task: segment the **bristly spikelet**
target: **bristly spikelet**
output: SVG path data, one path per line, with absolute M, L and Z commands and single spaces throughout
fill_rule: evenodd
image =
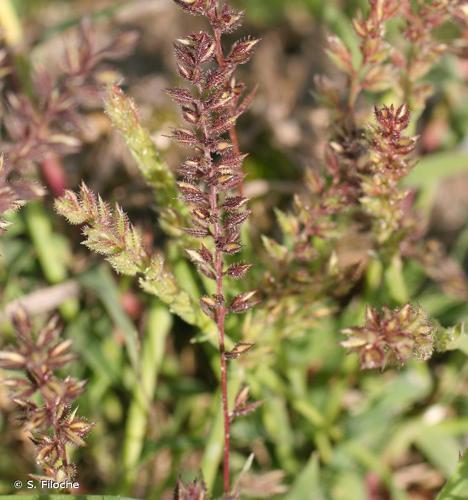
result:
M 80 225 L 84 223 L 83 233 L 85 237 L 84 244 L 90 249 L 105 256 L 117 272 L 131 276 L 143 271 L 148 260 L 148 256 L 143 246 L 141 235 L 130 222 L 127 216 L 118 205 L 113 209 L 98 196 L 97 196 L 83 183 L 80 190 L 79 196 L 72 191 L 68 191 L 60 198 L 55 201 L 55 207 L 58 213 L 66 218 L 72 224 Z
M 105 102 L 105 110 L 113 125 L 120 133 L 146 181 L 153 190 L 159 214 L 159 222 L 163 230 L 168 234 L 177 238 L 181 243 L 185 243 L 181 227 L 188 224 L 188 216 L 186 208 L 183 203 L 177 195 L 176 179 L 172 171 L 158 152 L 148 130 L 143 127 L 140 121 L 137 108 L 133 100 L 126 96 L 122 90 L 115 85 L 110 85 L 107 90 Z
M 140 232 L 131 223 L 126 213 L 117 204 L 113 209 L 83 183 L 78 194 L 68 190 L 61 198 L 56 199 L 55 204 L 56 211 L 63 216 L 72 224 L 83 225 L 82 231 L 85 238 L 83 244 L 92 250 L 104 256 L 117 272 L 130 276 L 139 275 L 139 284 L 144 291 L 158 297 L 169 306 L 170 310 L 190 324 L 195 324 L 204 330 L 208 323 L 207 319 L 197 308 L 196 304 L 185 291 L 180 288 L 175 277 L 167 267 L 162 256 L 158 253 L 151 254 L 145 247 Z
M 457 2 L 438 1 L 424 2 L 369 0 L 365 15 L 358 15 L 353 24 L 358 42 L 359 58 L 338 36 L 329 37 L 327 46 L 329 59 L 346 75 L 347 83 L 342 89 L 337 82 L 323 77 L 316 79 L 317 95 L 331 112 L 330 138 L 324 152 L 323 172 L 310 169 L 305 176 L 305 192 L 294 197 L 294 210 L 290 214 L 276 213 L 284 236 L 281 243 L 263 236 L 263 243 L 267 254 L 274 262 L 264 279 L 266 294 L 276 304 L 285 304 L 288 297 L 300 294 L 303 298 L 337 296 L 349 291 L 362 276 L 371 254 L 387 264 L 395 255 L 415 258 L 421 263 L 430 277 L 434 277 L 457 296 L 466 297 L 467 289 L 463 271 L 443 252 L 436 251 L 430 254 L 421 237 L 427 230 L 414 208 L 415 192 L 406 188 L 402 182 L 416 164 L 411 155 L 416 148 L 417 138 L 408 134 L 411 118 L 416 121 L 418 113 L 431 91 L 430 83 L 420 80 L 433 66 L 445 48 L 437 42 L 434 30 L 450 17 L 456 16 Z M 405 104 L 378 106 L 374 112 L 374 122 L 363 113 L 365 99 L 359 100 L 364 91 L 377 94 L 391 89 L 396 101 Z M 400 19 L 405 41 L 392 47 L 392 37 L 386 38 L 387 23 Z M 357 248 L 356 259 L 341 258 L 353 253 L 352 246 Z M 324 248 L 317 249 L 315 241 L 324 242 Z M 375 101 L 381 102 L 383 98 L 375 96 Z
M 342 331 L 349 338 L 341 344 L 346 348 L 359 354 L 361 367 L 366 369 L 383 368 L 388 365 L 402 364 L 411 358 L 426 360 L 431 356 L 433 350 L 435 327 L 429 320 L 421 308 L 408 304 L 400 308 L 392 310 L 384 306 L 380 314 L 375 308 L 368 307 L 366 313 L 366 319 L 363 327 L 351 327 Z
M 12 319 L 16 330 L 18 343 L 15 349 L 0 352 L 0 368 L 7 370 L 20 370 L 27 376 L 22 378 L 7 378 L 4 383 L 12 393 L 12 398 L 22 412 L 20 420 L 23 424 L 36 448 L 36 463 L 42 468 L 44 476 L 30 475 L 37 480 L 48 479 L 58 481 L 73 480 L 76 473 L 76 467 L 68 461 L 67 445 L 82 447 L 85 443 L 84 439 L 94 425 L 77 416 L 77 408 L 70 412 L 73 402 L 83 391 L 85 382 L 69 377 L 63 379 L 57 376 L 56 370 L 64 367 L 76 357 L 70 352 L 71 340 L 60 340 L 61 329 L 57 317 L 53 316 L 44 327 L 36 334 L 29 318 L 24 310 L 20 309 L 15 312 Z
M 174 492 L 173 496 L 173 500 L 208 500 L 208 494 L 206 486 L 204 482 L 199 480 L 195 480 L 188 484 L 184 484 L 182 480 L 178 479 Z
M 21 179 L 11 180 L 10 175 L 12 172 L 12 166 L 5 161 L 3 154 L 0 154 L 0 235 L 8 226 L 8 222 L 3 218 L 6 213 L 18 210 L 21 207 L 29 200 L 44 195 L 44 189 L 37 182 Z
M 353 27 L 359 43 L 360 56 L 358 62 L 353 61 L 351 50 L 336 36 L 329 36 L 327 53 L 333 63 L 348 77 L 346 106 L 342 106 L 339 88 L 328 78 L 318 77 L 316 81 L 323 102 L 340 117 L 354 114 L 359 97 L 363 91 L 374 93 L 380 93 L 392 88 L 398 101 L 408 103 L 413 111 L 421 110 L 433 91 L 433 86 L 423 79 L 447 49 L 447 45 L 438 41 L 435 32 L 448 18 L 456 21 L 459 1 L 413 2 L 409 0 L 370 0 L 366 16 L 358 15 L 353 21 Z M 392 44 L 386 39 L 387 23 L 398 18 L 401 23 L 405 43 Z
M 221 41 L 222 34 L 233 31 L 240 23 L 243 14 L 216 0 L 174 0 L 178 5 L 188 12 L 205 16 L 212 27 L 212 34 L 201 31 L 177 40 L 174 45 L 179 75 L 195 87 L 192 91 L 179 88 L 169 89 L 168 93 L 176 103 L 181 106 L 183 119 L 192 127 L 173 130 L 172 138 L 194 150 L 195 154 L 181 165 L 179 172 L 182 179 L 178 184 L 180 194 L 189 208 L 192 218 L 192 227 L 187 230 L 193 236 L 208 239 L 207 246 L 187 250 L 187 254 L 202 274 L 216 283 L 216 293 L 200 299 L 200 307 L 206 315 L 216 321 L 219 335 L 225 440 L 224 453 L 224 488 L 226 495 L 230 490 L 229 447 L 230 443 L 230 414 L 227 401 L 227 380 L 224 329 L 225 316 L 230 312 L 240 313 L 248 310 L 259 301 L 255 292 L 240 293 L 230 301 L 225 295 L 223 279 L 227 277 L 238 279 L 243 278 L 250 268 L 249 264 L 240 263 L 225 267 L 225 256 L 241 252 L 240 233 L 241 226 L 248 218 L 251 212 L 245 208 L 247 200 L 243 195 L 243 178 L 242 164 L 245 157 L 239 150 L 235 126 L 238 119 L 245 111 L 251 102 L 252 95 L 240 101 L 246 85 L 236 81 L 234 74 L 238 66 L 248 62 L 258 41 L 249 37 L 234 43 L 226 56 Z
M 204 275 L 221 283 L 223 275 L 235 278 L 242 278 L 251 266 L 241 264 L 223 271 L 222 254 L 236 254 L 242 249 L 239 239 L 241 224 L 249 217 L 250 211 L 243 208 L 248 200 L 242 196 L 231 195 L 231 191 L 239 188 L 243 181 L 242 162 L 245 157 L 231 141 L 224 137 L 235 124 L 242 111 L 239 106 L 239 95 L 244 86 L 237 84 L 232 76 L 238 65 L 248 61 L 258 40 L 247 38 L 234 43 L 228 55 L 224 56 L 220 42 L 221 33 L 229 30 L 241 15 L 226 7 L 220 8 L 217 1 L 176 0 L 177 4 L 189 12 L 207 16 L 213 28 L 214 36 L 202 31 L 177 40 L 174 46 L 180 75 L 194 85 L 196 92 L 178 88 L 168 89 L 168 94 L 182 107 L 182 115 L 193 129 L 175 129 L 172 134 L 173 139 L 194 149 L 196 154 L 180 166 L 180 173 L 183 180 L 178 183 L 179 192 L 189 207 L 192 217 L 193 228 L 189 230 L 192 235 L 212 238 L 214 255 L 207 261 L 195 250 L 188 251 L 190 257 Z M 254 304 L 245 302 L 245 309 Z M 205 247 L 203 252 L 210 252 Z
M 132 51 L 137 39 L 136 32 L 123 32 L 105 45 L 100 45 L 88 18 L 80 23 L 79 39 L 66 49 L 61 73 L 55 76 L 43 65 L 31 64 L 26 77 L 13 62 L 16 56 L 6 48 L 0 52 L 0 80 L 7 74 L 11 74 L 11 81 L 2 81 L 8 112 L 2 116 L 2 135 L 0 139 L 0 150 L 6 154 L 12 167 L 17 173 L 23 171 L 32 164 L 41 164 L 44 179 L 53 194 L 61 195 L 64 190 L 65 181 L 63 173 L 58 169 L 50 170 L 51 155 L 63 156 L 78 151 L 81 146 L 81 140 L 76 132 L 82 125 L 81 107 L 88 101 L 94 100 L 101 91 L 101 83 L 99 79 L 99 67 L 104 60 L 114 60 L 125 57 Z
M 375 107 L 376 125 L 368 128 L 368 140 L 370 155 L 368 167 L 370 173 L 362 178 L 362 190 L 363 194 L 360 201 L 364 209 L 374 221 L 374 231 L 378 243 L 383 244 L 399 233 L 404 237 L 405 225 L 410 225 L 412 221 L 410 217 L 405 217 L 402 206 L 408 192 L 400 187 L 400 181 L 409 174 L 414 164 L 410 159 L 410 155 L 416 147 L 417 138 L 405 136 L 404 132 L 409 127 L 410 115 L 408 106 L 402 105 L 397 108 L 390 106 Z

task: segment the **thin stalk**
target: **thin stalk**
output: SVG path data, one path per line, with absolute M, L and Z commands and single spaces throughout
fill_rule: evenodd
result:
M 227 376 L 225 350 L 225 321 L 226 309 L 224 303 L 218 308 L 216 319 L 219 338 L 219 346 L 221 370 L 221 387 L 223 411 L 224 429 L 224 490 L 226 494 L 230 491 L 230 423 L 228 401 Z M 223 296 L 223 262 L 221 250 L 216 249 L 215 256 L 216 290 L 218 296 Z M 215 239 L 217 240 L 220 234 L 218 198 L 216 186 L 212 186 L 210 192 L 210 201 L 212 212 L 217 214 L 216 220 L 214 227 Z
M 196 146 L 197 156 L 183 164 L 180 173 L 187 182 L 179 182 L 179 189 L 192 210 L 194 228 L 188 229 L 195 237 L 210 237 L 213 249 L 203 246 L 198 250 L 190 250 L 189 255 L 202 274 L 214 281 L 214 295 L 200 298 L 203 313 L 215 320 L 219 343 L 221 408 L 217 418 L 218 434 L 212 434 L 214 440 L 224 430 L 224 437 L 216 448 L 217 460 L 224 458 L 223 482 L 225 495 L 230 495 L 230 407 L 229 396 L 232 391 L 227 371 L 227 354 L 226 350 L 225 319 L 229 310 L 238 313 L 244 312 L 255 305 L 255 291 L 237 294 L 227 308 L 223 280 L 225 276 L 242 278 L 251 266 L 240 263 L 229 266 L 225 271 L 223 254 L 235 254 L 240 252 L 240 228 L 251 212 L 241 209 L 247 201 L 244 197 L 230 196 L 236 187 L 241 193 L 241 166 L 243 157 L 240 153 L 234 123 L 245 110 L 237 107 L 243 84 L 236 84 L 231 76 L 238 65 L 247 62 L 258 40 L 249 39 L 236 42 L 228 59 L 224 55 L 221 40 L 221 35 L 235 27 L 241 16 L 228 8 L 220 12 L 217 1 L 195 3 L 191 0 L 175 0 L 183 9 L 193 14 L 202 14 L 211 21 L 213 36 L 200 32 L 178 41 L 175 45 L 179 74 L 197 88 L 196 97 L 183 89 L 169 89 L 170 95 L 181 105 L 185 120 L 194 126 L 195 130 L 175 129 L 172 137 L 180 142 Z M 211 64 L 213 55 L 217 62 L 217 68 L 209 68 L 207 63 Z M 220 138 L 228 132 L 230 136 L 230 142 Z M 209 467 L 212 474 L 215 469 L 210 463 Z
M 350 79 L 350 90 L 348 98 L 348 109 L 351 114 L 355 113 L 354 112 L 357 99 L 361 91 L 361 88 L 359 80 L 359 74 L 360 70 L 354 72 Z
M 224 447 L 223 476 L 224 492 L 229 494 L 230 488 L 230 425 L 227 380 L 228 379 L 226 366 L 225 347 L 225 324 L 226 308 L 223 300 L 216 314 L 216 321 L 218 333 L 221 374 L 221 387 L 223 414 L 224 430 Z M 214 218 L 213 229 L 214 233 L 213 237 L 215 242 L 221 237 L 220 209 L 219 204 L 217 187 L 214 184 L 210 189 L 210 207 Z M 215 245 L 214 264 L 216 279 L 216 292 L 218 297 L 223 297 L 223 259 L 221 250 Z M 202 127 L 205 140 L 205 145 L 208 141 L 209 136 L 206 119 L 202 118 Z M 204 153 L 205 157 L 210 164 L 211 162 L 211 152 L 208 147 L 204 147 Z M 200 93 L 203 89 L 199 89 Z
M 208 490 L 212 490 L 216 479 L 217 471 L 223 457 L 223 444 L 222 446 L 224 427 L 224 417 L 221 404 L 216 409 L 216 415 L 212 424 L 210 433 L 207 439 L 201 464 L 201 468 L 204 480 L 207 486 Z M 234 404 L 234 398 L 241 386 L 241 382 L 244 376 L 242 369 L 234 368 L 232 364 L 229 369 L 228 390 L 229 397 L 228 400 L 230 404 Z M 220 393 L 218 398 L 216 394 L 216 402 L 223 398 Z

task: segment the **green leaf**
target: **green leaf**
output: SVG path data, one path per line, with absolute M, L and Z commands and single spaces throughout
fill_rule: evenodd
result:
M 373 297 L 379 289 L 381 285 L 384 268 L 381 259 L 373 258 L 368 264 L 365 276 L 366 292 L 369 296 Z
M 83 286 L 93 290 L 102 302 L 115 324 L 121 331 L 123 335 L 130 361 L 136 376 L 139 372 L 139 345 L 138 334 L 132 322 L 122 308 L 120 302 L 119 291 L 107 266 L 102 265 L 88 272 L 77 278 Z
M 345 469 L 339 469 L 334 478 L 333 483 L 331 486 L 331 498 L 338 500 L 352 500 L 365 499 L 368 497 L 366 484 L 357 471 L 349 471 Z
M 443 152 L 423 157 L 410 174 L 406 177 L 405 182 L 408 186 L 417 187 L 429 187 L 437 184 L 442 180 L 460 173 L 468 171 L 468 154 L 457 152 Z
M 129 409 L 127 420 L 124 440 L 122 461 L 125 472 L 125 481 L 128 486 L 134 482 L 137 471 L 136 467 L 141 454 L 149 416 L 149 409 L 152 402 L 158 376 L 165 349 L 165 342 L 172 326 L 172 317 L 167 308 L 157 301 L 153 301 L 149 313 L 148 322 L 142 349 L 142 367 L 140 384 L 135 385 L 132 402 Z
M 457 152 L 444 152 L 423 157 L 410 174 L 406 178 L 404 182 L 408 186 L 421 189 L 417 202 L 417 206 L 428 213 L 432 206 L 437 190 L 438 184 L 443 180 L 468 170 L 468 154 Z
M 277 208 L 274 209 L 276 218 L 283 234 L 285 241 L 291 240 L 292 241 L 299 230 L 299 223 L 296 217 L 292 214 L 284 212 Z
M 350 441 L 345 446 L 348 452 L 359 464 L 367 469 L 367 470 L 375 472 L 381 479 L 390 491 L 391 498 L 395 500 L 405 500 L 406 496 L 395 484 L 391 471 L 385 463 L 381 460 L 379 456 L 372 451 L 367 447 L 355 441 Z
M 460 448 L 456 439 L 446 433 L 434 428 L 427 427 L 424 431 L 420 432 L 416 439 L 416 444 L 419 449 L 428 459 L 438 469 L 447 477 L 453 473 L 456 466 Z
M 374 446 L 380 442 L 386 441 L 388 430 L 402 415 L 416 403 L 423 400 L 431 392 L 432 382 L 427 365 L 415 362 L 409 365 L 397 376 L 387 381 L 375 381 L 371 392 L 362 404 L 361 409 L 349 417 L 348 424 L 351 435 L 360 440 L 367 446 Z
M 67 243 L 57 234 L 53 231 L 52 221 L 41 202 L 32 202 L 27 205 L 24 210 L 26 224 L 43 273 L 48 282 L 52 284 L 57 284 L 66 280 L 68 275 L 67 270 L 66 263 L 68 255 Z M 65 317 L 70 318 L 74 316 L 78 309 L 78 303 L 76 299 L 69 299 L 64 302 L 60 308 Z
M 289 472 L 294 472 L 297 468 L 298 464 L 294 454 L 294 431 L 292 427 L 289 413 L 284 399 L 277 397 L 270 397 L 262 407 L 262 416 L 265 429 L 269 437 L 273 441 L 275 448 L 275 452 L 279 460 L 282 464 L 282 468 Z
M 448 345 L 442 346 L 448 351 L 455 350 L 459 350 L 468 356 L 468 334 L 465 330 L 463 322 L 453 327 L 445 329 L 446 333 L 446 338 L 451 340 L 446 344 Z
M 318 455 L 315 452 L 310 458 L 307 464 L 295 481 L 285 500 L 308 500 L 312 499 L 317 500 L 321 500 L 325 499 L 321 486 Z
M 459 464 L 455 472 L 450 478 L 437 497 L 437 500 L 461 500 L 465 498 L 468 491 L 468 453 L 465 453 Z
M 262 241 L 264 246 L 270 257 L 276 261 L 281 261 L 285 259 L 288 253 L 288 249 L 278 243 L 274 240 L 266 236 L 262 235 Z
M 307 401 L 303 400 L 297 400 L 293 402 L 294 408 L 297 412 L 304 416 L 312 425 L 319 427 L 325 426 L 326 422 L 324 417 L 312 404 Z
M 91 320 L 86 312 L 82 312 L 66 329 L 66 338 L 72 338 L 74 349 L 79 355 L 82 360 L 95 372 L 94 377 L 95 380 L 103 380 L 108 385 L 121 383 L 121 372 L 113 359 L 109 357 L 103 349 L 103 341 L 94 335 L 84 335 L 83 332 L 89 333 L 92 329 Z
M 402 267 L 402 262 L 400 256 L 395 256 L 392 260 L 390 265 L 385 273 L 385 283 L 392 299 L 394 300 L 399 304 L 404 304 L 409 302 L 409 294 L 406 285 Z

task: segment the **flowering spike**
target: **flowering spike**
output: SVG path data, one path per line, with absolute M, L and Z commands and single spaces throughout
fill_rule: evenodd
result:
M 187 12 L 194 14 L 199 14 L 203 12 L 204 0 L 174 0 L 174 2 Z
M 413 166 L 413 162 L 408 158 L 415 148 L 417 137 L 408 137 L 404 135 L 410 121 L 410 115 L 408 106 L 404 104 L 397 107 L 393 105 L 378 107 L 374 110 L 376 125 L 369 127 L 368 132 L 368 141 L 371 154 L 369 169 L 372 175 L 367 176 L 362 179 L 363 196 L 359 199 L 364 208 L 374 220 L 374 225 L 377 241 L 381 244 L 389 241 L 391 237 L 399 232 L 404 234 L 405 226 L 405 220 L 403 212 L 403 204 L 407 194 L 399 186 L 401 179 L 409 173 Z
M 217 322 L 219 337 L 225 435 L 224 458 L 224 489 L 227 494 L 230 490 L 229 448 L 230 444 L 230 422 L 227 393 L 227 381 L 224 330 L 225 315 L 230 311 L 241 312 L 255 305 L 254 292 L 247 292 L 236 297 L 228 309 L 223 284 L 224 277 L 242 278 L 251 266 L 243 263 L 235 264 L 225 269 L 224 262 L 225 255 L 238 253 L 241 249 L 240 238 L 240 228 L 250 215 L 250 210 L 242 209 L 248 201 L 242 194 L 243 171 L 242 166 L 245 155 L 240 154 L 235 127 L 237 119 L 247 108 L 251 97 L 239 104 L 245 85 L 237 82 L 233 75 L 238 66 L 248 61 L 258 40 L 247 38 L 234 43 L 231 52 L 226 56 L 223 51 L 221 40 L 222 33 L 230 32 L 240 24 L 242 13 L 234 10 L 225 4 L 221 7 L 217 0 L 174 0 L 187 12 L 204 15 L 210 21 L 213 35 L 203 32 L 193 33 L 175 42 L 175 52 L 179 73 L 195 87 L 193 92 L 177 88 L 168 91 L 169 95 L 181 106 L 184 119 L 194 127 L 190 130 L 180 129 L 173 131 L 171 138 L 196 150 L 196 156 L 184 162 L 179 169 L 182 179 L 178 184 L 179 192 L 189 207 L 192 218 L 193 227 L 187 230 L 193 236 L 210 238 L 212 251 L 203 245 L 198 249 L 187 250 L 188 255 L 201 273 L 216 282 L 216 293 L 212 296 L 200 298 L 200 306 L 204 313 Z M 233 193 L 234 188 L 239 191 L 239 195 Z
M 83 230 L 85 237 L 84 244 L 89 248 L 105 256 L 114 268 L 121 274 L 134 275 L 143 270 L 148 257 L 139 233 L 131 224 L 127 216 L 118 205 L 114 211 L 101 198 L 97 196 L 83 183 L 80 192 L 80 196 L 70 191 L 66 192 L 63 197 L 56 200 L 55 207 L 58 213 L 66 217 L 73 224 L 86 224 Z
M 237 295 L 233 300 L 230 306 L 230 311 L 237 313 L 242 313 L 253 307 L 261 301 L 257 295 L 257 291 L 251 291 L 249 292 L 244 292 Z
M 70 406 L 83 389 L 85 382 L 68 377 L 61 379 L 54 372 L 69 363 L 74 357 L 70 352 L 71 340 L 60 340 L 60 330 L 57 317 L 53 317 L 37 334 L 34 330 L 25 310 L 19 309 L 13 315 L 13 323 L 17 331 L 18 344 L 15 351 L 0 351 L 0 367 L 24 371 L 28 377 L 7 379 L 5 384 L 12 392 L 12 399 L 18 406 L 21 413 L 20 419 L 26 426 L 30 434 L 30 438 L 36 449 L 36 462 L 43 470 L 48 479 L 63 481 L 73 479 L 76 469 L 69 461 L 66 445 L 70 443 L 79 446 L 85 446 L 84 439 L 94 425 L 77 416 L 77 408 L 68 413 Z
M 225 274 L 232 278 L 236 279 L 240 279 L 244 278 L 248 271 L 252 268 L 252 264 L 249 264 L 237 263 L 232 265 L 226 270 Z
M 177 482 L 173 498 L 175 500 L 208 500 L 208 494 L 206 486 L 203 481 L 196 480 L 186 485 L 179 479 Z
M 349 338 L 341 343 L 346 348 L 359 354 L 361 367 L 365 369 L 382 368 L 390 364 L 402 364 L 412 357 L 420 359 L 428 359 L 432 353 L 434 340 L 435 328 L 430 322 L 422 309 L 407 304 L 400 308 L 394 310 L 384 307 L 380 313 L 376 309 L 368 307 L 366 311 L 366 319 L 363 327 L 351 327 L 342 331 Z
M 257 401 L 248 403 L 249 395 L 249 388 L 246 386 L 240 390 L 237 396 L 234 404 L 234 408 L 230 415 L 231 422 L 237 417 L 245 416 L 251 413 L 263 404 L 263 401 Z
M 226 358 L 230 360 L 239 358 L 241 356 L 249 351 L 253 348 L 255 344 L 243 342 L 240 342 L 235 345 L 234 349 L 230 351 L 225 353 Z
M 248 38 L 235 42 L 229 55 L 227 59 L 230 63 L 239 64 L 244 64 L 248 62 L 256 45 L 258 44 L 260 40 L 251 38 Z

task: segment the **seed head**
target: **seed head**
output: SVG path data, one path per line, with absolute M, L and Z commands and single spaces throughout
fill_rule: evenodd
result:
M 12 398 L 20 410 L 20 422 L 29 433 L 31 440 L 36 445 L 36 462 L 43 470 L 45 476 L 38 476 L 43 479 L 70 480 L 75 476 L 75 467 L 68 461 L 66 445 L 85 446 L 84 439 L 94 425 L 76 415 L 77 409 L 70 411 L 70 405 L 83 390 L 85 382 L 69 377 L 62 379 L 55 374 L 56 369 L 67 365 L 74 357 L 70 350 L 72 341 L 59 339 L 61 330 L 57 317 L 53 317 L 37 334 L 25 310 L 20 309 L 13 315 L 13 321 L 17 334 L 18 344 L 14 350 L 0 352 L 0 367 L 9 370 L 20 370 L 24 372 L 25 377 L 13 377 L 5 379 L 5 384 L 12 392 Z
M 207 489 L 205 483 L 201 480 L 196 480 L 186 485 L 179 479 L 177 482 L 176 487 L 174 493 L 174 500 L 208 500 L 208 494 Z
M 420 308 L 408 304 L 402 307 L 392 310 L 385 306 L 380 313 L 372 307 L 368 307 L 366 311 L 366 319 L 363 327 L 351 327 L 342 331 L 349 338 L 342 343 L 343 347 L 359 354 L 361 369 L 383 368 L 387 365 L 402 364 L 411 358 L 426 360 L 431 356 L 433 348 L 433 336 L 435 332 L 435 327 L 428 319 L 424 311 Z

